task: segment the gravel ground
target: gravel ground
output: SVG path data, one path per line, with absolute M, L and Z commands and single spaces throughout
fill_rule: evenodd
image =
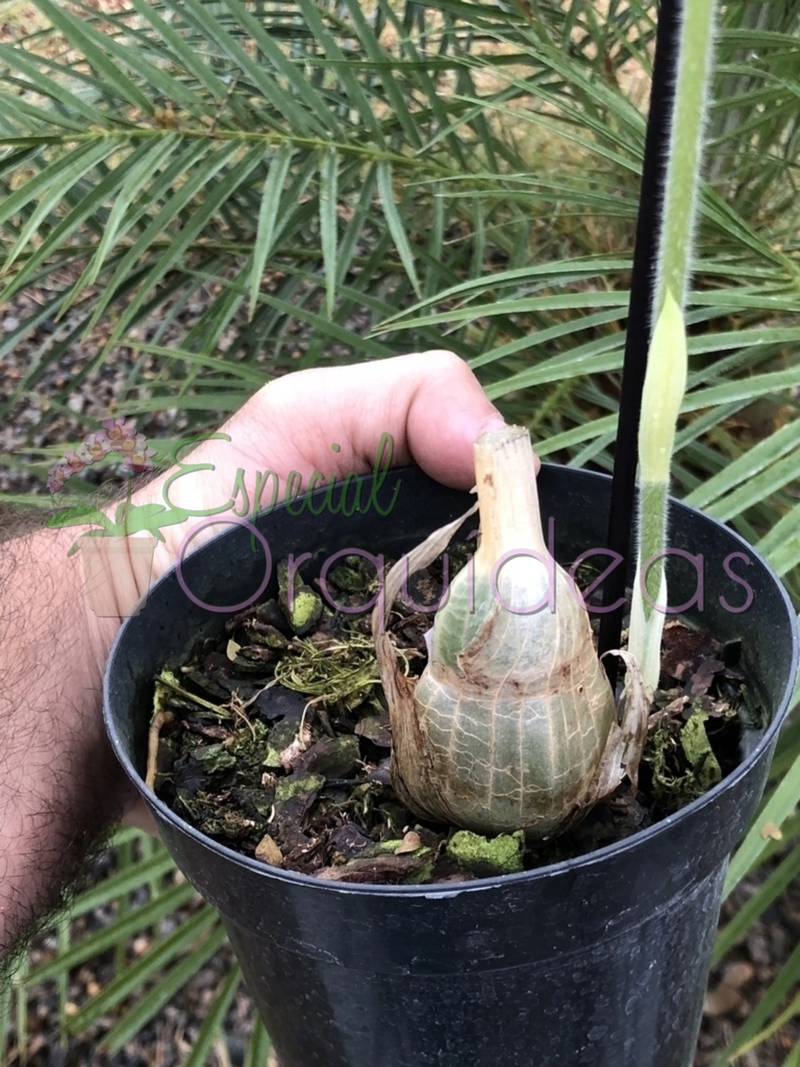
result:
M 795 880 L 765 913 L 762 920 L 754 924 L 744 939 L 712 970 L 705 1002 L 705 1012 L 694 1067 L 710 1067 L 736 1031 L 748 1018 L 780 970 L 800 943 L 800 884 Z M 780 1029 L 762 1045 L 736 1060 L 737 1067 L 783 1067 L 790 1050 L 800 1041 L 800 1017 L 796 1016 L 794 1020 Z M 779 862 L 780 856 L 776 856 L 759 874 L 758 880 L 744 880 L 722 908 L 722 924 L 726 923 L 753 894 Z M 799 975 L 795 975 L 795 995 Z
M 98 1044 L 114 1020 L 103 1019 L 83 1038 L 66 1037 L 60 1027 L 56 987 L 52 982 L 34 990 L 27 1006 L 27 1037 L 19 1050 L 12 1019 L 10 1053 L 2 1067 L 144 1067 L 178 1067 L 188 1051 L 208 1005 L 232 963 L 227 948 L 216 955 L 122 1051 L 110 1058 Z M 711 973 L 702 1031 L 694 1067 L 709 1067 L 745 1019 L 800 940 L 800 886 L 794 885 L 781 897 L 730 956 Z M 71 349 L 14 407 L 13 415 L 0 430 L 0 452 L 18 453 L 28 448 L 73 441 L 85 431 L 84 417 L 96 421 L 111 413 L 129 375 L 133 360 L 125 348 L 74 391 L 64 412 L 52 412 L 51 397 L 66 386 L 97 353 L 105 339 L 100 334 Z M 227 1049 L 218 1044 L 209 1059 L 210 1067 L 239 1067 L 253 1022 L 253 1007 L 245 992 L 238 993 L 226 1022 Z M 59 325 L 45 322 L 35 334 L 21 343 L 0 363 L 0 402 L 4 401 L 29 371 L 43 344 L 58 336 Z M 113 958 L 109 953 L 72 971 L 68 991 L 68 1013 L 75 1013 L 104 987 L 114 975 Z M 757 1050 L 738 1059 L 739 1067 L 782 1067 L 788 1051 L 800 1038 L 800 1026 L 796 1020 L 780 1030 Z M 16 330 L 20 321 L 37 310 L 41 297 L 35 291 L 21 295 L 12 305 L 0 311 L 0 337 Z M 16 493 L 35 491 L 35 480 L 20 470 L 0 467 L 0 490 Z M 150 437 L 182 431 L 182 420 L 156 415 L 138 427 Z M 74 940 L 106 924 L 112 915 L 101 910 L 75 923 Z M 51 957 L 56 943 L 50 937 L 35 942 L 30 955 L 32 965 Z M 757 887 L 745 882 L 723 911 L 725 922 Z M 130 962 L 148 949 L 149 936 L 139 935 L 127 947 Z M 107 875 L 112 861 L 107 853 L 93 862 L 96 879 Z M 182 332 L 203 307 L 190 305 L 176 329 Z M 146 363 L 141 376 L 144 388 L 153 369 Z M 186 916 L 182 915 L 165 920 L 167 926 Z M 169 335 L 160 342 L 170 344 Z
M 47 351 L 68 335 L 69 327 L 47 319 L 28 336 L 18 341 L 0 363 L 0 404 L 5 404 L 23 384 L 23 388 L 0 432 L 0 454 L 41 460 L 39 456 L 25 450 L 76 443 L 90 429 L 95 429 L 102 418 L 116 414 L 117 403 L 130 383 L 133 368 L 139 363 L 135 386 L 137 398 L 146 399 L 151 395 L 152 383 L 159 375 L 160 367 L 154 359 L 143 355 L 137 361 L 128 347 L 119 346 L 108 360 L 71 389 L 65 410 L 56 408 L 52 400 L 69 387 L 96 358 L 107 340 L 101 324 L 90 337 L 69 348 L 63 357 L 40 373 L 37 368 L 46 358 Z M 16 331 L 21 322 L 38 313 L 45 300 L 43 293 L 31 289 L 17 297 L 12 304 L 0 310 L 0 343 Z M 189 422 L 185 416 L 164 411 L 137 419 L 137 429 L 151 439 L 167 434 L 180 435 Z M 0 491 L 12 493 L 46 492 L 43 484 L 26 472 L 0 461 Z M 190 302 L 159 340 L 166 346 L 177 343 L 198 319 L 205 305 L 199 302 Z M 139 327 L 139 340 L 150 340 L 148 329 Z M 106 468 L 104 473 L 113 474 L 113 468 Z

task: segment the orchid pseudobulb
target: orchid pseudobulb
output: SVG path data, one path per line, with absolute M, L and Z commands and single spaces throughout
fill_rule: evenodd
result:
M 482 435 L 474 450 L 482 536 L 473 562 L 454 578 L 445 604 L 438 611 L 428 640 L 429 661 L 419 681 L 404 676 L 378 610 L 373 620 L 381 675 L 390 710 L 393 740 L 392 774 L 396 791 L 417 815 L 486 834 L 524 829 L 530 837 L 548 838 L 578 820 L 595 802 L 612 791 L 626 773 L 634 778 L 639 759 L 631 756 L 630 736 L 618 727 L 614 696 L 595 651 L 588 615 L 571 580 L 550 556 L 543 535 L 530 439 L 525 428 L 511 427 Z M 390 605 L 405 573 L 425 567 L 443 550 L 464 517 L 433 534 L 387 576 L 386 601 Z

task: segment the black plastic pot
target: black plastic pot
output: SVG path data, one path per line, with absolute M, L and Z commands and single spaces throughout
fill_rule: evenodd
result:
M 589 856 L 522 874 L 455 885 L 404 887 L 335 884 L 275 869 L 230 851 L 188 826 L 144 787 L 143 776 L 153 677 L 164 664 L 177 664 L 197 638 L 220 632 L 227 614 L 200 607 L 185 593 L 215 605 L 238 604 L 251 598 L 265 575 L 264 551 L 245 528 L 236 527 L 190 556 L 182 569 L 183 587 L 171 572 L 152 591 L 145 611 L 125 623 L 112 650 L 105 683 L 105 710 L 110 738 L 126 770 L 146 798 L 171 855 L 203 896 L 218 908 L 283 1067 L 580 1067 L 686 1067 L 692 1060 L 727 859 L 755 813 L 797 666 L 794 612 L 778 580 L 745 542 L 719 523 L 676 502 L 672 508 L 672 546 L 703 560 L 705 602 L 686 611 L 721 640 L 741 638 L 745 663 L 769 713 L 769 726 L 751 736 L 739 767 L 705 796 L 656 826 Z M 351 547 L 397 557 L 438 526 L 462 513 L 471 498 L 436 484 L 415 469 L 393 472 L 375 496 L 385 513 L 293 516 L 280 509 L 258 522 L 275 560 L 292 553 L 314 552 L 303 573 L 313 577 L 332 553 Z M 546 467 L 539 478 L 544 514 L 554 518 L 558 560 L 563 562 L 605 542 L 610 479 L 578 470 Z M 681 557 L 671 571 L 671 600 L 678 605 L 694 599 L 697 570 Z M 402 484 L 392 506 L 397 474 Z

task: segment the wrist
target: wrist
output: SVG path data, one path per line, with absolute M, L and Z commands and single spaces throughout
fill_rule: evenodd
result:
M 152 583 L 152 569 L 156 537 L 149 532 L 141 531 L 130 535 L 102 537 L 85 537 L 81 539 L 80 557 L 84 582 L 84 595 L 87 611 L 98 618 L 122 619 L 138 613 Z
M 57 608 L 54 603 L 53 610 L 66 610 L 78 623 L 84 638 L 84 648 L 76 650 L 92 672 L 99 691 L 108 651 L 125 616 L 130 613 L 136 599 L 131 583 L 125 538 L 99 538 L 82 535 L 76 539 L 72 530 L 42 530 L 31 538 L 30 555 L 39 560 L 43 571 L 42 579 L 58 586 L 60 597 L 68 608 Z M 124 553 L 116 552 L 112 567 L 98 571 L 95 561 L 105 549 L 99 543 L 123 543 Z

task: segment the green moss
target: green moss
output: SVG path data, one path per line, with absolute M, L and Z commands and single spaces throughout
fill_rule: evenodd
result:
M 415 871 L 405 880 L 404 884 L 414 885 L 431 883 L 434 878 L 434 872 L 435 866 L 432 854 L 423 864 L 419 869 Z M 429 848 L 423 851 L 425 852 L 420 851 L 420 856 L 432 851 Z
M 721 780 L 721 769 L 709 742 L 705 725 L 706 715 L 700 710 L 694 712 L 686 723 L 681 734 L 681 745 L 689 763 L 701 794 L 711 788 Z
M 320 699 L 326 708 L 335 708 L 340 712 L 353 710 L 369 698 L 380 683 L 372 637 L 358 632 L 353 623 L 343 627 L 342 640 L 313 640 L 309 638 L 294 638 L 287 652 L 275 666 L 275 678 L 285 687 L 304 694 L 308 698 Z
M 293 604 L 290 613 L 290 624 L 295 633 L 302 635 L 309 632 L 321 615 L 322 603 L 320 596 L 304 586 L 295 595 Z
M 236 765 L 236 760 L 233 754 L 222 744 L 212 744 L 199 746 L 189 750 L 191 756 L 203 769 L 207 774 L 217 774 L 230 769 Z
M 280 758 L 280 752 L 273 746 L 269 746 L 263 760 L 263 766 L 270 768 L 279 768 L 282 766 Z
M 289 569 L 287 561 L 281 561 L 278 566 L 279 602 L 289 624 L 296 635 L 301 636 L 309 632 L 320 618 L 322 611 L 322 598 L 305 584 L 297 573 L 293 574 L 292 588 L 290 591 Z
M 524 835 L 522 829 L 510 835 L 506 834 L 490 839 L 465 830 L 456 832 L 447 844 L 447 855 L 460 866 L 474 873 L 483 875 L 516 873 L 523 869 Z
M 373 845 L 366 848 L 359 853 L 359 856 L 375 856 L 383 854 L 393 854 L 402 844 L 402 838 L 398 838 L 385 841 L 377 842 Z
M 296 777 L 292 775 L 280 781 L 277 786 L 275 796 L 276 803 L 283 803 L 297 796 L 302 796 L 318 790 L 325 782 L 324 776 L 313 774 L 307 774 Z

